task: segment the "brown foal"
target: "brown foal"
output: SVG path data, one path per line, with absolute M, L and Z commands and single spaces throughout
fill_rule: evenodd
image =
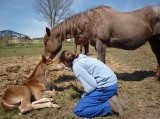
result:
M 86 56 L 89 51 L 89 44 L 88 40 L 87 40 L 84 38 L 74 38 L 74 51 L 76 55 L 77 53 L 77 46 L 80 45 L 80 53 L 82 53 L 82 49 L 84 46 L 84 53 Z
M 14 86 L 9 87 L 4 93 L 4 95 L 1 102 L 1 107 L 6 110 L 8 110 L 19 109 L 21 113 L 25 113 L 25 112 L 37 109 L 48 107 L 53 107 L 58 108 L 60 107 L 56 104 L 52 104 L 54 103 L 50 102 L 54 99 L 50 98 L 51 96 L 55 95 L 55 90 L 49 91 L 46 90 L 45 85 L 45 80 L 49 71 L 61 70 L 65 67 L 57 62 L 47 59 L 43 56 L 42 55 L 42 60 L 40 61 L 30 77 L 26 80 L 20 85 Z M 32 102 L 31 100 L 33 97 L 34 101 Z

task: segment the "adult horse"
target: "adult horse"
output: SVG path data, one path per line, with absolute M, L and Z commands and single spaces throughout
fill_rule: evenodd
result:
M 160 8 L 155 6 L 149 6 L 135 11 L 129 12 L 119 12 L 112 8 L 107 6 L 99 6 L 99 7 L 92 9 L 82 13 L 80 13 L 69 18 L 64 21 L 51 30 L 47 28 L 46 29 L 46 33 L 44 37 L 45 51 L 45 56 L 47 56 L 51 58 L 54 58 L 57 53 L 61 50 L 62 44 L 62 40 L 67 38 L 74 37 L 84 37 L 84 38 L 89 40 L 90 44 L 94 45 L 97 52 L 97 58 L 103 62 L 105 63 L 105 59 L 106 49 L 108 47 L 113 47 L 122 49 L 127 50 L 134 50 L 138 48 L 144 44 L 148 41 L 149 42 L 153 52 L 155 55 L 157 59 L 157 67 L 156 74 L 154 78 L 154 79 L 159 80 L 160 80 L 160 38 L 159 40 L 160 34 Z
M 87 39 L 83 38 L 74 38 L 74 51 L 76 55 L 77 53 L 76 54 L 77 48 L 77 46 L 80 45 L 80 53 L 82 53 L 82 49 L 84 46 L 84 53 L 86 56 L 89 51 L 89 43 Z

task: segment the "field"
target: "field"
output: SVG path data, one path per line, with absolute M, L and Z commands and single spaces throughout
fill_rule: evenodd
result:
M 155 74 L 156 66 L 156 59 L 150 48 L 149 44 L 147 43 L 136 50 L 132 51 L 128 51 L 117 49 L 111 48 L 107 48 L 106 63 L 116 74 L 118 78 L 119 87 L 118 94 L 120 98 L 124 103 L 126 108 L 125 113 L 125 119 L 159 119 L 160 115 L 160 84 L 152 80 Z M 54 101 L 53 102 L 61 106 L 61 109 L 50 108 L 46 108 L 38 110 L 31 111 L 25 114 L 20 114 L 18 110 L 6 111 L 0 108 L 0 119 L 84 119 L 73 115 L 72 111 L 75 106 L 80 98 L 83 91 L 83 88 L 79 82 L 75 80 L 73 73 L 68 71 L 57 71 L 50 73 L 45 84 L 52 83 L 55 85 L 55 90 L 57 91 L 57 95 L 53 97 Z M 20 47 L 4 48 L 0 48 L 0 93 L 6 90 L 6 88 L 12 85 L 18 85 L 28 77 L 29 77 L 32 72 L 40 60 L 43 53 L 43 45 L 23 48 L 25 47 L 19 48 Z M 93 47 L 90 47 L 90 51 L 88 56 L 96 58 L 96 53 Z M 93 119 L 116 119 L 115 115 L 105 117 L 97 117 Z M 61 51 L 67 49 L 73 49 L 73 45 L 67 45 L 66 43 Z M 2 97 L 0 95 L 0 100 Z

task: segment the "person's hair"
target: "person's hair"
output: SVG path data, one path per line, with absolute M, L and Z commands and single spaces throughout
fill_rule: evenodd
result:
M 59 61 L 63 63 L 66 62 L 73 62 L 74 59 L 78 57 L 79 56 L 72 53 L 72 52 L 68 50 L 64 50 L 59 57 Z

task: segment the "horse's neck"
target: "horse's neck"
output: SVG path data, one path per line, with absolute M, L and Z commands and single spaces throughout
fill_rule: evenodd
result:
M 47 76 L 47 71 L 46 70 L 42 65 L 41 63 L 36 69 L 36 70 L 32 75 L 32 77 L 28 78 L 30 79 L 25 81 L 28 82 L 28 81 L 31 82 L 44 83 Z M 25 82 L 24 81 L 24 83 L 25 83 Z
M 65 34 L 66 35 L 62 34 L 64 35 L 62 41 L 63 41 L 69 38 L 74 38 L 79 36 L 82 32 L 82 31 L 84 28 L 83 29 L 85 20 L 84 18 L 81 18 L 82 16 L 79 17 L 83 20 L 80 20 L 76 22 L 75 19 L 66 20 L 65 22 L 61 24 L 61 27 L 64 29 L 62 30 Z M 76 30 L 76 34 L 74 33 Z
M 40 82 L 44 83 L 45 80 L 44 80 L 46 77 L 46 73 L 47 73 L 45 68 L 43 68 L 45 67 L 41 65 L 43 64 L 40 64 L 37 69 L 34 75 L 35 75 L 34 78 L 35 76 L 35 81 L 36 79 L 39 83 Z M 34 79 L 33 78 L 33 80 L 34 80 Z

